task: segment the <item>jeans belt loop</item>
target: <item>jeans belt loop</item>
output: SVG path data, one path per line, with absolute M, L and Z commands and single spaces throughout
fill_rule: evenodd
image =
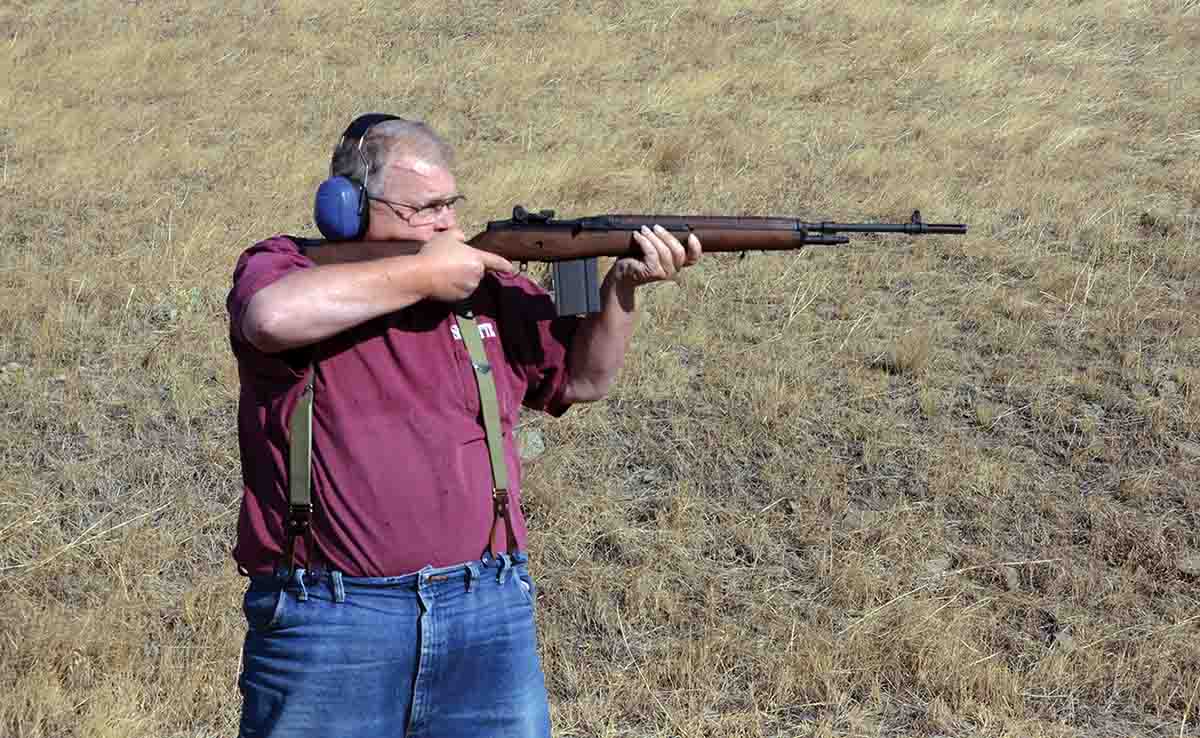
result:
M 304 568 L 296 567 L 292 572 L 291 583 L 295 585 L 298 590 L 298 600 L 303 602 L 308 600 L 308 591 L 304 580 L 307 572 Z
M 335 603 L 344 603 L 346 599 L 346 595 L 344 585 L 342 571 L 334 569 L 330 573 L 333 588 L 334 600 Z
M 503 585 L 506 581 L 510 569 L 512 565 L 512 560 L 508 553 L 506 552 L 498 555 L 500 562 L 500 570 L 498 576 L 498 582 Z
M 465 563 L 467 571 L 466 575 L 467 585 L 467 592 L 469 593 L 473 592 L 477 581 L 481 575 L 481 570 L 479 564 L 473 561 Z

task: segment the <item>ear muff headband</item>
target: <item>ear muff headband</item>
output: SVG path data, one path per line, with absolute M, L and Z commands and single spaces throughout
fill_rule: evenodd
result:
M 361 141 L 372 127 L 380 123 L 391 120 L 404 120 L 401 118 L 390 114 L 374 113 L 369 113 L 361 115 L 352 121 L 342 135 L 342 140 L 348 139 Z
M 330 240 L 349 240 L 362 238 L 368 227 L 368 213 L 366 188 L 370 173 L 368 163 L 362 185 L 345 176 L 332 176 L 324 181 L 318 188 L 314 203 L 314 221 L 324 237 Z M 397 116 L 379 113 L 368 113 L 355 118 L 346 129 L 339 142 L 339 150 L 347 140 L 355 142 L 361 156 L 362 143 L 370 129 L 377 124 L 391 120 L 404 120 Z

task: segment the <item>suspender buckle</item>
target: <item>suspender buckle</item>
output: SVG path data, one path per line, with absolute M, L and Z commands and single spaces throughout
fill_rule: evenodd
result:
M 296 541 L 301 536 L 305 536 L 306 550 L 306 555 L 311 562 L 314 556 L 314 539 L 311 521 L 313 508 L 311 504 L 289 505 L 289 514 L 285 524 L 285 534 L 287 538 L 287 545 L 286 560 L 289 578 L 294 573 L 296 566 Z
M 489 538 L 489 549 L 494 556 L 498 554 L 498 528 L 503 522 L 506 532 L 506 552 L 510 554 L 518 550 L 516 535 L 510 505 L 510 498 L 508 490 L 494 487 L 492 493 L 494 516 L 491 534 Z

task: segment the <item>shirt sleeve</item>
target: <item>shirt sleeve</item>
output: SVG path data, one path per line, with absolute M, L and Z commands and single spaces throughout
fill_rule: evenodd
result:
M 241 367 L 259 377 L 293 381 L 302 375 L 309 361 L 308 350 L 299 349 L 269 354 L 261 351 L 247 341 L 242 331 L 241 324 L 250 301 L 257 292 L 293 272 L 314 266 L 313 262 L 303 255 L 294 241 L 284 236 L 278 236 L 255 244 L 241 254 L 235 267 L 232 287 L 227 297 L 226 305 L 229 316 L 231 348 Z
M 499 282 L 500 310 L 505 332 L 514 337 L 516 345 L 506 346 L 506 351 L 515 358 L 527 384 L 522 404 L 531 409 L 543 411 L 555 416 L 563 415 L 570 406 L 563 398 L 568 378 L 567 359 L 579 322 L 575 316 L 558 317 L 551 297 L 545 290 L 527 278 L 520 275 L 494 275 Z

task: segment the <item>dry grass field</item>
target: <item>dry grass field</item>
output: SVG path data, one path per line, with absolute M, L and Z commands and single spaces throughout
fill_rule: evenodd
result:
M 1195 0 L 862 0 L 406 2 L 6 2 L 0 6 L 0 666 L 0 736 L 233 736 L 236 731 L 242 585 L 229 556 L 241 488 L 234 413 L 237 385 L 223 305 L 235 257 L 250 243 L 278 232 L 311 234 L 310 201 L 336 137 L 353 114 L 376 109 L 426 119 L 457 145 L 468 233 L 520 203 L 573 216 L 615 211 L 794 215 L 812 220 L 899 220 L 919 206 L 928 220 L 969 222 L 967 237 L 860 239 L 851 248 L 707 258 L 680 283 L 648 290 L 633 353 L 612 396 L 557 420 L 528 416 L 522 430 L 547 446 L 526 468 L 542 644 L 557 736 L 1200 736 L 1200 3 Z

